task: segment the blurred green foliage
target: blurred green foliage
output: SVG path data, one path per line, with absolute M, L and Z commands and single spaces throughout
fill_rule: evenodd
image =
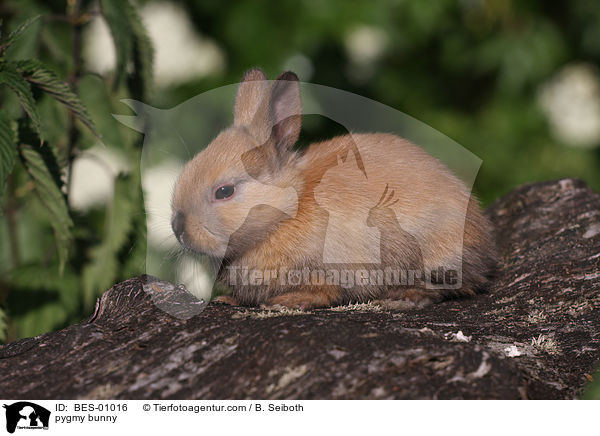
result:
M 142 136 L 119 124 L 110 113 L 131 113 L 118 100 L 131 97 L 161 108 L 172 107 L 200 93 L 239 80 L 246 69 L 260 65 L 272 79 L 287 68 L 296 69 L 301 80 L 339 88 L 368 97 L 411 115 L 452 138 L 484 160 L 475 188 L 485 205 L 522 183 L 561 177 L 580 177 L 600 191 L 600 143 L 578 148 L 555 136 L 539 103 L 540 88 L 567 65 L 585 64 L 593 70 L 600 60 L 600 9 L 591 1 L 556 2 L 500 0 L 374 1 L 341 0 L 285 2 L 251 1 L 173 1 L 185 10 L 197 33 L 214 42 L 224 56 L 224 68 L 174 85 L 152 87 L 152 46 L 140 18 L 140 9 L 149 2 L 130 3 L 124 0 L 5 0 L 0 7 L 2 30 L 0 70 L 0 173 L 3 213 L 0 217 L 0 340 L 7 341 L 57 329 L 90 314 L 96 297 L 116 281 L 144 272 L 145 250 L 145 224 L 139 169 Z M 113 195 L 107 206 L 81 211 L 70 207 L 70 171 L 74 158 L 100 141 L 109 149 L 118 150 L 128 163 L 128 170 L 116 176 Z M 116 47 L 116 69 L 103 75 L 88 71 L 81 57 L 81 35 L 98 15 L 106 19 Z M 337 128 L 326 123 L 311 131 L 311 136 L 325 137 Z M 362 55 L 352 38 L 360 32 L 367 43 Z M 10 40 L 9 33 L 39 14 L 23 31 Z
M 119 279 L 143 272 L 145 259 L 145 224 L 139 167 L 141 152 L 141 138 L 120 127 L 109 115 L 116 111 L 116 98 L 125 96 L 145 100 L 151 84 L 152 62 L 152 46 L 135 8 L 128 2 L 119 0 L 77 1 L 65 2 L 15 2 L 3 4 L 0 46 L 0 157 L 0 177 L 3 206 L 0 218 L 0 340 L 8 341 L 49 331 L 77 321 L 91 312 L 97 296 Z M 107 206 L 81 211 L 72 208 L 70 201 L 73 162 L 78 155 L 98 142 L 103 136 L 107 146 L 117 149 L 132 163 L 128 172 L 116 176 L 112 198 Z M 93 17 L 104 16 L 115 39 L 119 62 L 111 77 L 99 77 L 86 72 L 82 59 L 83 31 Z

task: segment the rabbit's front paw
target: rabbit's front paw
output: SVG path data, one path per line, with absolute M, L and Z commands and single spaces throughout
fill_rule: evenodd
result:
M 230 305 L 234 306 L 238 306 L 240 304 L 239 303 L 235 298 L 231 296 L 224 295 L 222 296 L 216 297 L 213 301 L 218 303 Z
M 331 303 L 330 299 L 324 295 L 319 293 L 301 292 L 292 292 L 274 297 L 268 300 L 266 306 L 284 307 L 303 310 L 308 309 L 329 306 Z

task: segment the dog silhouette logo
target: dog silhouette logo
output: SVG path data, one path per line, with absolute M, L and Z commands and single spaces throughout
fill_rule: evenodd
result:
M 323 285 L 304 274 L 305 267 L 317 276 L 329 272 L 368 272 L 368 284 L 345 286 L 344 298 L 372 298 L 371 292 L 381 292 L 383 287 L 395 288 L 458 289 L 462 288 L 463 238 L 471 189 L 482 160 L 440 133 L 397 110 L 346 91 L 300 81 L 290 72 L 269 81 L 260 70 L 250 70 L 241 82 L 206 91 L 170 109 L 159 109 L 134 100 L 122 100 L 136 115 L 112 115 L 123 124 L 145 135 L 140 166 L 148 231 L 145 273 L 164 279 L 163 283 L 145 282 L 143 287 L 160 309 L 184 320 L 203 310 L 213 294 L 235 284 L 252 305 L 273 290 Z M 187 290 L 197 299 L 190 310 L 162 296 L 165 285 Z M 456 197 L 444 195 L 449 180 L 458 187 Z M 451 282 L 436 272 L 442 267 L 459 278 Z M 295 286 L 288 278 L 302 271 L 302 280 Z M 429 168 L 423 173 L 413 163 Z M 313 145 L 321 151 L 308 153 Z
M 359 198 L 361 192 L 367 192 L 367 189 L 353 189 L 354 193 L 356 206 L 350 209 L 350 214 L 342 199 L 338 199 L 329 195 L 342 180 L 347 181 L 348 185 L 355 187 L 368 184 L 367 175 L 359 165 L 360 154 L 356 150 L 347 149 L 345 160 L 342 155 L 337 155 L 337 163 L 326 170 L 314 192 L 317 204 L 328 212 L 329 217 L 323 249 L 323 261 L 327 263 L 340 264 L 377 264 L 381 263 L 380 254 L 380 233 L 378 229 L 367 225 L 370 209 L 375 206 L 376 199 L 368 198 Z M 350 239 L 347 234 L 353 235 Z
M 23 402 L 17 402 L 10 405 L 4 405 L 6 417 L 6 428 L 9 433 L 14 433 L 16 429 L 48 429 L 49 421 L 51 412 L 45 408 L 34 403 L 22 401 Z

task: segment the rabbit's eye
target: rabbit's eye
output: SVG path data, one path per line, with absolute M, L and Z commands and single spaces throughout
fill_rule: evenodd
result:
M 233 185 L 222 185 L 215 190 L 214 196 L 216 200 L 224 200 L 229 198 L 234 194 L 235 188 Z

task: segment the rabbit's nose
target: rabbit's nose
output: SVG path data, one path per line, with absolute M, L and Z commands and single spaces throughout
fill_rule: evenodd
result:
M 181 237 L 184 231 L 185 225 L 185 216 L 182 212 L 178 211 L 177 211 L 173 217 L 171 222 L 173 231 L 177 239 L 181 242 Z

